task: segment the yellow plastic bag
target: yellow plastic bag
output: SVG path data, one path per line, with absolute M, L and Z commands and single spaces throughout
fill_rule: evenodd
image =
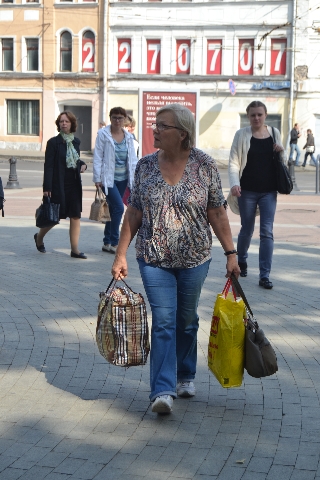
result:
M 246 311 L 244 302 L 241 298 L 237 298 L 234 290 L 232 287 L 232 293 L 228 293 L 232 284 L 229 278 L 222 293 L 217 295 L 213 313 L 208 350 L 208 366 L 219 382 L 224 388 L 237 387 L 241 386 L 243 377 L 244 369 L 245 343 L 245 327 L 243 319 L 246 318 Z

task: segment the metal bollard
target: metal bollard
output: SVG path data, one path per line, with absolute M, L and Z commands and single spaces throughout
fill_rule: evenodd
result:
M 3 188 L 8 189 L 21 188 L 19 184 L 19 183 L 16 171 L 17 158 L 15 157 L 13 157 L 9 159 L 10 165 L 10 170 L 9 177 L 7 183 L 7 185 Z
M 293 185 L 293 189 L 297 191 L 299 191 L 299 189 L 296 183 L 295 175 L 294 162 L 295 161 L 290 162 L 289 160 L 288 164 L 289 168 L 289 174 L 290 174 Z
M 315 193 L 318 194 L 319 194 L 319 176 L 320 170 L 319 165 L 320 159 L 320 155 L 317 156 L 316 167 L 316 186 L 315 191 L 316 189 Z

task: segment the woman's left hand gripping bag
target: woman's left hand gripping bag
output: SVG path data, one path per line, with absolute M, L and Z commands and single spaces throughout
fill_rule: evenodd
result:
M 245 346 L 245 329 L 244 320 L 246 317 L 246 312 L 245 305 L 241 297 L 237 297 L 235 292 L 232 288 L 231 281 L 229 278 L 223 292 L 217 295 L 212 318 L 208 351 L 208 366 L 223 388 L 237 387 L 241 386 L 244 372 Z M 233 293 L 228 293 L 231 287 Z

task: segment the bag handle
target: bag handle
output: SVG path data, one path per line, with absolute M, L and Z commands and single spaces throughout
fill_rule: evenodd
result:
M 255 318 L 251 308 L 246 297 L 242 288 L 238 280 L 235 276 L 233 272 L 231 275 L 231 281 L 234 286 L 235 289 L 244 301 L 248 314 L 250 314 L 252 318 L 250 318 L 246 321 L 249 323 L 250 328 L 254 331 L 259 329 L 259 327 L 258 323 Z
M 241 297 L 243 300 L 251 316 L 254 316 L 250 306 L 246 297 L 240 284 L 238 280 L 235 276 L 232 272 L 230 280 L 232 283 L 235 289 Z
M 102 196 L 103 194 L 102 190 L 100 186 L 98 188 L 96 185 L 95 200 L 96 202 L 97 198 L 98 198 L 100 202 L 100 204 L 103 200 Z
M 110 289 L 112 290 L 115 286 L 118 281 L 122 281 L 125 285 L 130 291 L 130 292 L 134 293 L 132 289 L 129 286 L 124 280 L 123 278 L 118 277 L 117 279 L 113 277 L 104 293 L 106 293 L 107 294 Z
M 222 292 L 222 295 L 224 295 L 225 299 L 231 287 L 234 298 L 236 300 L 237 297 L 236 292 L 232 283 L 232 281 L 229 277 Z

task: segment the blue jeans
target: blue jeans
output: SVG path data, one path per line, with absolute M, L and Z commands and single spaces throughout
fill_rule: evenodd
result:
M 122 199 L 129 180 L 117 181 L 115 179 L 113 188 L 108 188 L 108 193 L 106 197 L 110 212 L 111 220 L 105 224 L 103 243 L 105 244 L 110 244 L 113 246 L 117 246 L 119 242 L 119 229 L 122 217 L 124 210 L 124 205 Z M 103 192 L 105 193 L 105 189 L 102 187 Z
M 237 250 L 238 252 L 238 261 L 242 263 L 246 262 L 248 255 L 248 251 L 253 233 L 255 224 L 255 216 L 257 204 L 259 206 L 260 214 L 260 236 L 259 259 L 260 279 L 264 278 L 268 278 L 271 270 L 274 243 L 273 232 L 273 225 L 277 201 L 277 191 L 265 193 L 261 193 L 242 190 L 241 195 L 238 199 L 241 221 L 241 229 L 238 238 Z
M 297 167 L 299 164 L 299 160 L 301 152 L 297 144 L 290 144 L 290 151 L 289 160 L 293 161 L 293 157 L 294 151 L 296 151 L 296 155 L 295 164 Z
M 139 268 L 148 300 L 152 311 L 151 347 L 150 362 L 150 383 L 151 389 L 150 400 L 152 401 L 160 395 L 170 395 L 176 399 L 176 387 L 177 381 L 191 381 L 195 378 L 197 358 L 197 336 L 199 321 L 197 310 L 201 289 L 208 272 L 210 260 L 201 265 L 189 269 L 163 268 L 147 263 L 143 259 L 138 259 Z
M 312 161 L 315 166 L 317 165 L 317 161 L 313 153 L 311 152 L 306 152 L 305 154 L 304 161 L 302 166 L 305 166 L 307 161 L 307 156 L 308 158 L 309 154 Z M 310 163 L 311 165 L 311 162 Z

